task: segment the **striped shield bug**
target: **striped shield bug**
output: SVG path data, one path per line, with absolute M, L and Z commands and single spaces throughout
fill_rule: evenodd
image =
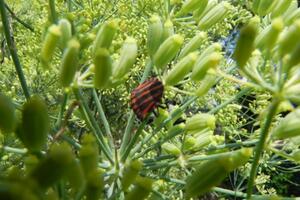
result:
M 130 105 L 134 112 L 140 120 L 146 119 L 144 118 L 157 107 L 158 107 L 161 101 L 162 95 L 163 95 L 164 87 L 161 81 L 154 77 L 145 81 L 136 87 L 131 93 L 131 100 Z

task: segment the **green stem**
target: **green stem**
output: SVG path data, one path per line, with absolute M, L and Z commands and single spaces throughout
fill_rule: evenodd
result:
M 113 146 L 113 137 L 111 131 L 110 126 L 106 117 L 104 111 L 97 94 L 95 89 L 93 89 L 93 97 L 95 101 L 96 105 L 96 107 L 97 109 L 104 126 L 106 134 L 109 138 L 109 141 L 112 148 Z
M 3 25 L 5 36 L 9 50 L 13 60 L 18 77 L 26 99 L 28 99 L 30 98 L 30 94 L 28 89 L 25 77 L 23 72 L 22 67 L 17 54 L 17 50 L 14 42 L 12 38 L 13 38 L 12 34 L 10 31 L 10 27 L 9 22 L 6 11 L 4 0 L 0 0 L 0 7 L 1 17 Z
M 23 149 L 15 148 L 7 146 L 3 146 L 5 147 L 2 147 L 2 151 L 3 150 L 7 152 L 21 154 L 25 154 L 29 151 L 27 149 Z
M 251 92 L 253 90 L 250 88 L 246 88 L 242 90 L 234 96 L 221 104 L 209 111 L 208 113 L 211 114 L 217 113 L 218 111 L 225 107 L 229 104 L 237 100 L 243 96 Z
M 59 128 L 61 126 L 64 110 L 65 112 L 65 107 L 68 99 L 68 95 L 69 94 L 65 93 L 64 92 L 63 101 L 61 105 L 60 112 L 59 112 L 55 126 L 57 128 Z
M 94 135 L 96 138 L 101 150 L 102 150 L 104 154 L 113 165 L 114 162 L 112 158 L 112 154 L 111 151 L 107 145 L 104 138 L 102 133 L 92 113 L 89 108 L 87 103 L 85 99 L 80 92 L 78 88 L 74 88 L 73 91 L 77 100 L 81 102 L 82 109 L 84 117 L 85 115 L 86 117 L 86 121 L 93 131 Z
M 135 117 L 135 115 L 132 110 L 130 113 L 130 114 L 125 130 L 124 136 L 123 136 L 121 145 L 120 150 L 121 155 L 123 154 L 126 149 L 127 146 L 130 140 L 130 138 L 132 130 Z M 147 62 L 147 64 L 141 79 L 140 82 L 141 83 L 145 81 L 151 71 L 153 64 L 151 60 L 149 59 Z
M 268 110 L 265 121 L 262 128 L 261 128 L 259 141 L 256 147 L 254 154 L 253 162 L 252 165 L 249 179 L 247 187 L 247 199 L 250 199 L 253 191 L 254 181 L 255 183 L 255 178 L 257 173 L 257 169 L 259 162 L 260 157 L 264 149 L 265 143 L 268 136 L 270 125 L 271 127 L 272 120 L 276 113 L 277 108 L 280 102 L 276 99 L 274 99 L 271 104 Z
M 206 151 L 214 151 L 222 149 L 231 148 L 243 147 L 247 147 L 255 145 L 258 143 L 258 140 L 252 140 L 248 141 L 240 142 L 233 143 L 229 143 L 215 146 L 211 146 L 206 149 Z
M 5 6 L 9 13 L 11 14 L 12 18 L 14 18 L 16 20 L 26 28 L 33 32 L 34 32 L 34 28 L 30 25 L 26 23 L 16 16 L 16 15 L 10 8 L 6 3 Z
M 137 140 L 145 126 L 147 121 L 147 119 L 145 119 L 139 127 L 138 129 L 131 140 L 130 139 L 130 143 L 127 146 L 127 147 L 124 152 L 125 153 L 121 154 L 121 161 L 124 162 L 125 162 L 129 154 Z
M 57 16 L 55 8 L 55 0 L 50 0 L 48 1 L 49 5 L 49 17 L 50 19 L 53 24 L 57 23 Z

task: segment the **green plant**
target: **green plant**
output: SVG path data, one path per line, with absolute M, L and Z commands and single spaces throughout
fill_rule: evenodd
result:
M 280 189 L 281 180 L 267 181 L 272 169 L 279 173 L 284 161 L 296 167 L 284 167 L 292 173 L 297 173 L 299 158 L 299 110 L 292 105 L 299 103 L 299 62 L 300 32 L 295 1 L 289 1 L 287 5 L 278 0 L 278 5 L 267 0 L 217 2 L 213 0 L 199 2 L 192 0 L 185 1 L 153 0 L 137 1 L 115 0 L 110 2 L 70 0 L 33 3 L 33 15 L 23 20 L 15 15 L 12 5 L 21 10 L 28 7 L 28 3 L 15 2 L 0 0 L 0 6 L 4 44 L 1 50 L 4 64 L 8 67 L 0 71 L 1 81 L 0 107 L 1 154 L 0 198 L 8 199 L 196 199 L 212 191 L 220 198 L 273 199 L 295 199 L 286 192 Z M 154 75 L 164 83 L 164 102 L 168 108 L 159 108 L 157 117 L 151 113 L 141 122 L 128 107 L 130 92 L 139 83 Z M 222 38 L 227 37 L 231 28 L 240 29 L 235 47 L 228 53 Z M 12 26 L 24 31 L 34 32 L 27 37 L 14 30 Z M 42 17 L 35 22 L 33 18 L 48 13 L 48 19 Z M 14 66 L 19 79 L 8 81 L 15 74 Z M 281 175 L 287 180 L 293 177 Z M 11 167 L 18 161 L 18 167 Z M 173 105 L 167 104 L 170 99 Z

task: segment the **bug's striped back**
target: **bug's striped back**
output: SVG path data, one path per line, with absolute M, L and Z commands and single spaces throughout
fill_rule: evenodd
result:
M 163 93 L 164 88 L 162 82 L 156 78 L 152 78 L 142 83 L 131 92 L 131 101 L 130 103 L 131 107 L 139 119 L 143 120 L 147 115 L 149 113 L 153 111 L 159 104 L 161 100 Z

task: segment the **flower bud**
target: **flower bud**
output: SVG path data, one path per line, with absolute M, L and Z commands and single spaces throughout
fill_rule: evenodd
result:
M 220 21 L 225 18 L 226 15 L 231 8 L 231 6 L 228 2 L 224 2 L 222 1 L 205 14 L 200 20 L 198 24 L 200 30 L 204 30 L 208 29 Z
M 60 29 L 61 33 L 61 37 L 60 41 L 62 49 L 65 49 L 67 46 L 69 41 L 71 40 L 72 36 L 72 27 L 70 22 L 66 19 L 61 19 L 58 23 L 58 25 Z
M 300 116 L 300 109 L 296 109 L 296 110 L 290 113 L 284 118 L 283 118 L 279 124 L 274 130 L 272 134 L 272 138 L 275 139 L 284 139 L 294 137 L 299 135 L 300 133 L 300 122 L 299 124 Z
M 204 16 L 214 7 L 218 4 L 218 1 L 216 0 L 209 0 L 206 6 L 204 8 L 204 4 L 202 7 L 198 7 L 193 13 L 193 17 L 196 22 L 200 22 L 198 21 Z M 205 4 L 205 0 L 201 3 Z
M 198 81 L 203 79 L 205 76 L 209 68 L 213 68 L 215 69 L 219 64 L 222 57 L 220 53 L 212 53 L 211 55 L 207 56 L 200 60 L 198 58 L 195 64 L 191 75 L 191 79 L 194 81 Z
M 200 84 L 199 88 L 195 91 L 195 95 L 198 96 L 202 96 L 206 94 L 216 82 L 216 78 L 217 78 L 215 74 L 211 73 L 211 70 L 208 70 L 208 72 L 205 77 L 200 83 Z
M 121 181 L 122 185 L 122 188 L 125 192 L 129 187 L 135 180 L 138 175 L 139 171 L 142 169 L 142 165 L 143 165 L 141 161 L 137 160 L 133 160 L 126 164 L 123 170 L 123 176 Z
M 279 46 L 278 50 L 281 57 L 282 57 L 295 49 L 298 44 L 299 44 L 300 40 L 300 20 L 297 20 L 289 27 L 287 31 L 281 33 L 279 40 Z
M 277 2 L 273 0 L 260 0 L 260 1 L 257 12 L 259 14 L 257 15 L 264 16 L 271 12 L 271 10 L 273 6 L 273 2 Z
M 159 47 L 154 56 L 154 62 L 155 66 L 159 69 L 161 69 L 165 68 L 168 63 L 172 61 L 172 60 L 176 55 L 179 51 L 183 43 L 183 37 L 177 34 L 175 34 L 164 41 Z
M 208 145 L 212 143 L 213 139 L 213 131 L 206 131 L 201 134 L 197 134 L 196 142 L 194 146 L 194 148 L 200 149 L 203 148 Z
M 179 123 L 181 124 L 174 125 L 168 129 L 167 135 L 166 138 L 172 138 L 177 135 L 181 133 L 185 130 L 185 124 L 183 123 Z
M 159 113 L 158 117 L 155 118 L 154 123 L 156 127 L 159 127 L 161 123 L 169 117 L 169 112 L 167 110 L 163 109 L 160 109 L 159 107 L 158 112 Z M 168 128 L 171 124 L 170 121 L 167 125 Z
M 46 143 L 48 134 L 50 129 L 49 119 L 48 115 L 47 108 L 43 100 L 36 96 L 33 96 L 24 104 L 22 112 L 22 121 L 19 125 L 16 132 L 18 137 L 23 143 L 25 147 L 32 151 L 39 151 L 43 148 Z
M 215 122 L 216 120 L 214 115 L 206 114 L 208 113 L 199 113 L 201 114 L 197 114 L 187 119 L 185 128 L 187 132 L 188 131 L 196 131 L 194 130 L 200 131 L 206 128 L 208 128 L 212 130 L 215 128 Z
M 274 18 L 280 16 L 285 12 L 286 12 L 289 7 L 291 4 L 292 0 L 277 0 L 276 4 L 273 7 L 271 11 L 271 17 Z
M 81 165 L 86 177 L 89 173 L 89 172 L 93 171 L 97 168 L 98 162 L 99 152 L 98 147 L 96 143 L 95 139 L 92 134 L 88 134 L 83 136 L 83 143 L 81 148 L 79 152 L 79 157 Z
M 198 49 L 199 47 L 200 49 L 200 45 L 204 43 L 202 42 L 207 39 L 207 35 L 206 32 L 200 32 L 198 33 L 184 46 L 179 55 L 178 58 L 182 58 L 189 54 L 190 53 Z
M 197 9 L 202 9 L 204 12 L 204 10 L 208 3 L 208 0 L 188 0 L 184 2 L 181 8 L 177 14 L 175 15 L 177 16 L 181 16 L 189 13 L 192 12 Z
M 205 48 L 198 58 L 198 60 L 201 60 L 213 53 L 216 52 L 220 52 L 222 49 L 222 45 L 219 43 L 212 43 L 211 45 Z
M 190 53 L 190 54 L 186 56 L 177 63 L 167 74 L 165 78 L 165 85 L 174 85 L 181 81 L 192 69 L 197 59 L 197 53 L 193 52 L 195 53 Z
M 171 143 L 163 143 L 161 146 L 163 151 L 168 154 L 175 155 L 175 156 L 179 156 L 181 154 L 181 150 L 175 145 Z
M 135 184 L 134 188 L 125 196 L 125 200 L 134 200 L 138 199 L 141 200 L 146 199 L 148 195 L 149 195 L 152 190 L 153 180 L 149 178 L 143 177 L 138 177 Z
M 283 29 L 284 28 L 284 24 L 282 18 L 277 18 L 272 21 L 272 24 L 265 28 L 257 37 L 255 41 L 256 46 L 261 49 L 266 49 L 270 50 L 274 47 L 279 35 Z
M 112 74 L 112 70 L 113 66 L 112 65 L 112 61 L 110 57 L 109 53 L 107 49 L 99 48 L 96 52 L 93 59 L 94 63 L 94 69 L 95 73 L 94 80 L 94 86 L 99 89 L 101 89 L 105 88 L 105 87 L 109 81 L 109 77 L 110 78 Z
M 213 187 L 219 185 L 227 175 L 230 172 L 242 165 L 246 163 L 250 157 L 252 153 L 252 149 L 245 149 L 247 148 L 231 152 L 230 154 L 226 154 L 220 155 L 220 157 L 202 162 L 191 175 L 187 177 L 185 186 L 186 196 L 188 198 L 196 196 L 200 196 L 204 194 L 209 191 Z
M 62 178 L 66 176 L 68 170 L 74 160 L 74 156 L 73 156 L 71 148 L 66 143 L 62 143 L 62 144 L 52 146 L 49 153 L 45 159 L 41 161 L 40 162 L 35 169 L 31 172 L 30 177 L 34 179 L 37 182 L 40 187 L 45 189 L 51 186 Z
M 97 33 L 96 38 L 93 45 L 93 53 L 97 53 L 95 52 L 100 48 L 104 48 L 108 49 L 110 46 L 112 42 L 113 38 L 116 33 L 118 29 L 118 24 L 117 20 L 111 20 L 106 22 L 101 26 L 101 27 Z
M 13 104 L 10 99 L 6 96 L 0 93 L 0 130 L 5 133 L 9 132 L 13 132 L 15 128 L 16 123 L 16 119 L 15 108 Z
M 78 65 L 78 60 L 80 45 L 78 41 L 74 39 L 73 39 L 69 41 L 68 44 L 67 48 L 64 53 L 63 56 L 60 69 L 60 81 L 63 87 L 68 87 L 72 82 L 74 78 Z
M 147 42 L 148 52 L 151 57 L 153 56 L 159 47 L 161 43 L 163 35 L 163 26 L 160 17 L 156 15 L 154 15 L 150 18 L 149 23 L 147 38 Z
M 44 40 L 41 51 L 41 59 L 44 64 L 49 64 L 50 61 L 55 51 L 55 49 L 57 46 L 61 35 L 61 31 L 58 25 L 51 25 L 48 29 L 47 33 Z
M 70 165 L 66 173 L 66 176 L 74 192 L 80 190 L 84 185 L 85 181 L 84 177 L 84 173 L 79 161 L 74 159 Z
M 170 19 L 166 19 L 168 20 L 164 23 L 163 32 L 162 41 L 163 41 L 173 35 L 174 35 L 174 27 L 172 21 Z
M 89 173 L 86 178 L 86 187 L 85 189 L 86 199 L 89 200 L 104 199 L 102 198 L 101 197 L 103 192 L 104 184 L 104 180 L 103 171 L 98 169 L 94 169 L 93 171 L 89 172 Z
M 241 30 L 240 33 L 234 53 L 234 57 L 236 61 L 238 66 L 241 68 L 243 68 L 251 56 L 252 52 L 254 49 L 254 44 L 255 40 L 258 30 L 259 18 L 257 17 L 255 17 L 251 19 L 249 23 L 244 26 Z
M 183 148 L 185 150 L 189 150 L 193 149 L 193 148 L 195 145 L 197 141 L 196 140 L 193 136 L 186 136 L 184 141 Z
M 123 79 L 126 74 L 128 73 L 135 62 L 136 61 L 137 53 L 138 49 L 136 41 L 134 38 L 128 37 L 125 41 L 122 48 L 121 53 L 117 66 L 114 68 L 113 73 L 113 77 L 116 79 Z

